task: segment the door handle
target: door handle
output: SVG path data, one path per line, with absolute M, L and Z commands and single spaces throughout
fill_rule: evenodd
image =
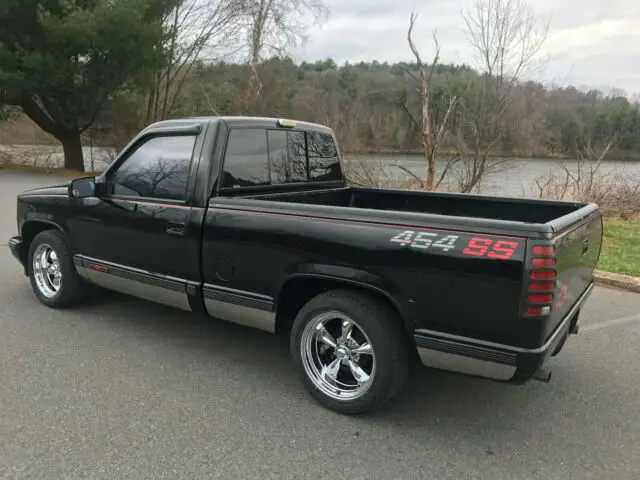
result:
M 176 236 L 184 236 L 185 232 L 185 224 L 181 223 L 169 223 L 167 229 L 166 228 L 166 233 Z

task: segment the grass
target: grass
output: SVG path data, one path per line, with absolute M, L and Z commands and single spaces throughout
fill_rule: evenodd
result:
M 621 220 L 608 218 L 604 220 L 604 229 L 603 246 L 599 264 L 597 268 L 604 271 L 635 276 L 640 276 L 640 220 Z

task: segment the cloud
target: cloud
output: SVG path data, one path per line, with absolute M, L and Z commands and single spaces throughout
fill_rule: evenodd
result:
M 414 34 L 414 40 L 426 59 L 434 54 L 434 45 L 431 37 L 432 29 L 436 29 L 441 48 L 441 61 L 446 62 L 473 64 L 474 54 L 463 34 L 464 22 L 460 12 L 471 7 L 474 0 L 434 0 L 424 3 L 413 0 L 331 0 L 326 1 L 331 11 L 330 19 L 321 27 L 315 27 L 309 31 L 309 42 L 293 56 L 299 59 L 313 60 L 331 57 L 339 63 L 376 60 L 393 62 L 413 59 L 405 38 L 410 14 L 414 9 L 419 15 Z M 543 82 L 570 83 L 578 85 L 620 87 L 631 93 L 640 93 L 640 3 L 636 0 L 564 0 L 558 3 L 554 0 L 530 0 L 530 4 L 540 16 L 550 19 L 550 33 L 542 53 L 548 61 L 543 70 L 536 70 L 535 79 Z

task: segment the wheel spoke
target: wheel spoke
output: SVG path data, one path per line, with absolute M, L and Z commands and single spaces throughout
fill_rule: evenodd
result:
M 318 390 L 328 397 L 340 401 L 359 398 L 368 393 L 377 374 L 375 349 L 368 334 L 357 321 L 345 312 L 338 310 L 327 310 L 317 314 L 309 321 L 302 331 L 299 345 L 302 363 L 306 376 Z
M 57 254 L 49 245 L 41 244 L 36 249 L 33 255 L 32 266 L 33 275 L 37 288 L 40 293 L 48 298 L 53 298 L 61 289 L 63 280 L 63 276 L 60 265 L 60 260 Z
M 331 334 L 320 324 L 317 329 L 317 335 L 319 340 L 323 343 L 333 348 L 337 348 L 337 344 L 335 340 Z
M 351 334 L 353 329 L 353 323 L 349 320 L 344 320 L 342 323 L 342 339 L 346 341 L 347 339 L 351 338 Z
M 373 350 L 370 343 L 365 343 L 355 348 L 351 351 L 356 354 L 366 354 L 371 355 L 373 354 Z
M 323 366 L 322 369 L 321 374 L 323 378 L 327 378 L 333 381 L 336 381 L 337 374 L 339 370 L 341 362 L 340 359 L 336 358 L 328 365 Z
M 370 378 L 368 374 L 353 360 L 349 359 L 348 364 L 350 370 L 355 380 L 360 384 L 366 383 Z

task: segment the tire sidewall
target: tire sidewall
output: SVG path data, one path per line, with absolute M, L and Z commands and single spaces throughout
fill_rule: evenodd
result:
M 32 288 L 39 301 L 48 306 L 55 308 L 67 306 L 74 295 L 74 287 L 77 283 L 76 279 L 77 273 L 75 270 L 69 248 L 60 232 L 52 230 L 47 230 L 38 234 L 33 240 L 30 245 L 27 260 L 29 277 Z M 33 268 L 33 259 L 36 249 L 43 244 L 48 245 L 56 254 L 60 263 L 60 267 L 62 275 L 61 287 L 54 296 L 48 297 L 41 292 L 37 284 Z
M 387 326 L 385 322 L 394 321 L 390 316 L 389 310 L 382 304 L 367 299 L 370 303 L 354 302 L 350 295 L 333 295 L 322 294 L 308 302 L 299 312 L 292 328 L 290 342 L 290 352 L 293 358 L 297 375 L 312 396 L 330 409 L 343 413 L 352 414 L 362 413 L 376 409 L 386 402 L 392 394 L 396 384 L 394 366 L 398 361 L 398 354 L 397 349 L 403 347 L 389 338 Z M 373 348 L 375 356 L 376 368 L 374 379 L 367 392 L 357 398 L 348 400 L 337 400 L 323 393 L 308 376 L 303 365 L 304 361 L 301 350 L 301 341 L 303 332 L 307 324 L 316 316 L 327 311 L 338 311 L 352 318 L 365 332 Z

